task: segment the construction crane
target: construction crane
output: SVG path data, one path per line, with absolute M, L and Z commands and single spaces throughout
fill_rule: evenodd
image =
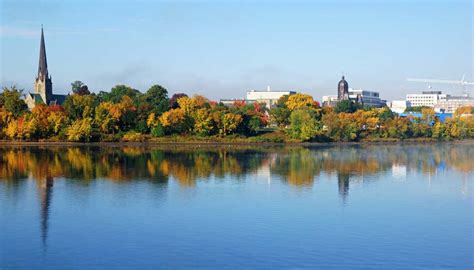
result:
M 465 73 L 460 80 L 452 80 L 432 79 L 427 79 L 413 78 L 409 78 L 405 79 L 408 81 L 415 82 L 432 83 L 447 84 L 452 84 L 461 85 L 463 90 L 463 94 L 465 94 L 465 87 L 468 86 L 474 85 L 474 82 L 469 82 L 465 80 Z

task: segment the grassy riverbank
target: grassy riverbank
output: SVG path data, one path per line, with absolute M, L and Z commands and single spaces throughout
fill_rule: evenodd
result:
M 91 142 L 84 143 L 80 142 L 73 142 L 51 139 L 33 141 L 21 140 L 0 140 L 0 146 L 13 145 L 105 145 L 146 145 L 161 144 L 165 145 L 174 144 L 214 144 L 218 145 L 222 144 L 249 145 L 337 145 L 360 144 L 376 144 L 399 143 L 465 143 L 474 144 L 474 139 L 450 140 L 438 140 L 434 138 L 428 138 L 424 137 L 418 138 L 409 138 L 404 140 L 392 138 L 364 138 L 358 141 L 347 142 L 345 141 L 310 141 L 310 142 L 293 139 L 282 132 L 277 131 L 260 135 L 248 137 L 242 136 L 227 136 L 223 137 L 217 136 L 209 136 L 205 137 L 192 135 L 155 137 L 143 135 L 127 139 L 118 137 L 114 140 Z

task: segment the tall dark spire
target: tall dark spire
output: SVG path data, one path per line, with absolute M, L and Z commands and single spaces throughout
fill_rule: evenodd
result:
M 48 78 L 48 73 L 47 62 L 45 45 L 43 29 L 43 26 L 41 29 L 41 38 L 40 49 L 39 60 L 38 75 L 38 79 L 42 80 L 43 81 Z

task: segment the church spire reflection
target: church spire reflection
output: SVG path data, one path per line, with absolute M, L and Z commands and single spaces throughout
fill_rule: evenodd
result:
M 342 173 L 338 173 L 337 175 L 338 181 L 338 186 L 339 194 L 344 204 L 346 201 L 347 197 L 349 193 L 349 174 Z
M 52 195 L 54 180 L 52 176 L 47 176 L 45 180 L 40 181 L 40 185 L 39 189 L 40 193 L 40 202 L 41 210 L 40 208 L 41 230 L 41 236 L 42 242 L 44 247 L 46 247 L 46 243 L 48 234 L 49 220 L 49 212 Z

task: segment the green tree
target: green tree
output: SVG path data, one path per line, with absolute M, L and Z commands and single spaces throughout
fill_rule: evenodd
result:
M 150 113 L 152 112 L 158 115 L 162 115 L 161 114 L 169 109 L 169 102 L 168 93 L 167 89 L 163 87 L 160 85 L 153 85 L 153 86 L 149 88 L 145 94 L 143 95 L 142 100 L 148 104 L 149 104 L 150 108 L 149 114 Z
M 74 94 L 68 96 L 65 101 L 63 106 L 65 110 L 68 114 L 70 119 L 74 120 L 91 117 L 92 119 L 94 116 L 94 111 L 100 102 L 95 94 L 89 95 L 82 95 Z
M 285 128 L 288 124 L 289 126 L 289 120 L 291 113 L 291 112 L 288 108 L 284 107 L 277 107 L 270 109 L 270 122 L 280 128 Z
M 71 89 L 74 94 L 77 94 L 80 90 L 83 85 L 84 87 L 84 83 L 81 81 L 75 80 L 77 81 L 72 82 L 71 85 Z
M 334 110 L 336 113 L 352 113 L 356 111 L 357 109 L 357 105 L 353 102 L 349 100 L 341 100 L 343 101 L 339 101 L 335 107 Z
M 168 93 L 166 89 L 159 85 L 154 85 L 148 89 L 146 93 L 140 96 L 140 101 L 137 105 L 135 124 L 135 129 L 142 133 L 146 133 L 150 130 L 147 124 L 147 120 L 150 113 L 154 113 L 157 117 L 169 109 L 169 100 L 167 94 Z
M 128 86 L 122 85 L 117 85 L 113 87 L 109 93 L 107 92 L 101 91 L 98 96 L 103 101 L 117 103 L 121 102 L 123 97 L 126 96 L 130 97 L 134 102 L 138 102 L 138 98 L 140 97 L 141 93 L 137 90 Z
M 80 87 L 80 89 L 74 94 L 83 95 L 89 95 L 92 93 L 89 90 L 87 85 L 84 85 Z
M 394 113 L 387 107 L 382 107 L 384 108 L 376 109 L 377 115 L 381 121 L 385 121 L 389 119 L 393 119 L 395 117 L 395 113 Z
M 254 115 L 250 117 L 247 124 L 248 129 L 250 134 L 256 134 L 259 129 L 262 128 L 263 128 L 263 124 L 261 120 L 261 117 L 257 116 L 258 115 Z
M 274 107 L 269 110 L 270 119 L 270 123 L 282 129 L 289 125 L 289 120 L 291 112 L 288 108 L 287 106 L 288 98 L 289 100 L 289 95 L 285 95 L 281 97 L 280 97 Z
M 2 107 L 13 114 L 16 118 L 22 114 L 27 111 L 27 106 L 25 102 L 21 98 L 22 90 L 17 89 L 15 85 L 9 88 L 5 87 L 4 86 L 3 91 L 0 95 L 0 107 Z
M 313 115 L 313 111 L 308 109 L 300 109 L 294 110 L 291 114 L 290 119 L 290 123 L 288 133 L 291 137 L 295 139 L 299 139 L 305 141 L 313 140 L 322 133 L 322 126 L 320 122 L 316 120 L 315 116 Z
M 388 120 L 385 124 L 384 128 L 388 134 L 389 137 L 394 138 L 402 139 L 402 140 L 410 137 L 411 127 L 410 128 L 411 123 L 409 119 L 405 118 L 398 117 L 398 118 Z
M 275 105 L 277 106 L 275 107 L 282 108 L 288 108 L 286 103 L 288 102 L 289 96 L 290 95 L 284 95 L 280 97 Z

